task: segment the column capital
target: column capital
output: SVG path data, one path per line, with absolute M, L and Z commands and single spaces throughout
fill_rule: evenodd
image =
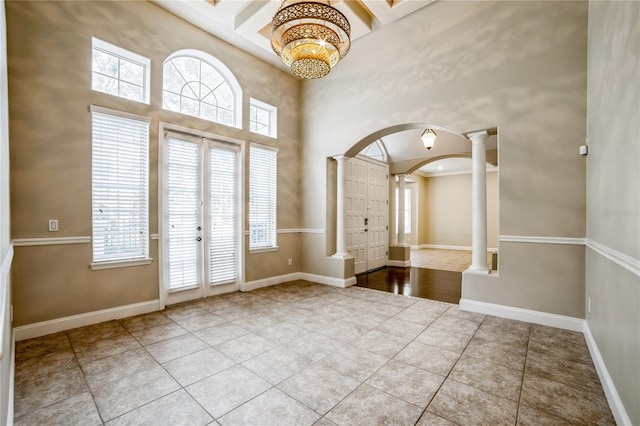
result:
M 333 156 L 333 160 L 334 159 L 337 161 L 343 161 L 347 159 L 348 158 L 344 155 L 336 155 L 338 156 Z
M 486 130 L 481 130 L 483 131 L 479 131 L 468 133 L 467 132 L 466 137 L 472 141 L 475 141 L 484 140 L 489 136 L 489 132 Z

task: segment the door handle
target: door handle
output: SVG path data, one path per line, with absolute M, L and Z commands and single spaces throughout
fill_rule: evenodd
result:
M 201 226 L 199 226 L 195 229 L 197 229 L 197 231 L 201 231 Z
M 364 224 L 365 226 L 368 225 L 368 218 L 365 218 L 364 220 Z
M 201 241 L 203 239 L 201 237 L 197 237 L 196 239 L 197 241 Z

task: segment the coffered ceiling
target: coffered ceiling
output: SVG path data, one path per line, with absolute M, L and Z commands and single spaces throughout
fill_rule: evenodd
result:
M 270 21 L 282 2 L 278 0 L 257 1 L 253 0 L 149 0 L 162 8 L 219 38 L 269 63 L 286 70 L 286 66 L 282 62 L 273 52 L 270 45 Z M 430 4 L 436 0 L 335 0 L 330 3 L 345 15 L 351 24 L 351 39 L 356 42 L 359 38 L 364 37 L 383 26 L 400 19 Z

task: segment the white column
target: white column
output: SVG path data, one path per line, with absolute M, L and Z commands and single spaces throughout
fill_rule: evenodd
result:
M 488 135 L 488 131 L 481 131 L 472 133 L 466 135 L 472 141 L 472 264 L 468 271 L 479 273 L 489 273 L 487 266 L 487 205 L 486 182 L 486 149 L 485 142 Z
M 346 205 L 345 201 L 346 197 L 345 189 L 346 183 L 345 169 L 346 157 L 341 155 L 333 158 L 337 161 L 337 201 L 336 205 L 337 211 L 336 238 L 336 252 L 333 257 L 344 258 L 348 257 L 347 247 L 346 224 Z
M 398 217 L 397 216 L 398 229 L 397 246 L 403 247 L 407 246 L 405 239 L 406 238 L 404 230 L 405 228 L 405 217 L 404 213 L 405 209 L 405 174 L 398 174 L 398 199 L 396 200 L 398 207 L 397 211 Z

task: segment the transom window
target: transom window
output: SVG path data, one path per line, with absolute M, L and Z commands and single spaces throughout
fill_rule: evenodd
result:
M 212 56 L 200 51 L 190 49 L 176 52 L 164 62 L 163 85 L 163 108 L 215 122 L 235 127 L 241 128 L 241 103 L 242 95 L 240 87 L 232 73 L 222 63 Z
M 252 98 L 250 100 L 250 116 L 249 120 L 250 124 L 250 131 L 256 133 L 276 138 L 277 136 L 277 108 L 273 106 Z
M 362 150 L 359 154 L 383 162 L 387 162 L 387 155 L 381 140 L 376 140 L 378 141 L 373 142 Z
M 92 89 L 101 92 L 131 100 L 149 104 L 149 84 L 150 60 L 147 58 L 96 38 L 92 38 Z

